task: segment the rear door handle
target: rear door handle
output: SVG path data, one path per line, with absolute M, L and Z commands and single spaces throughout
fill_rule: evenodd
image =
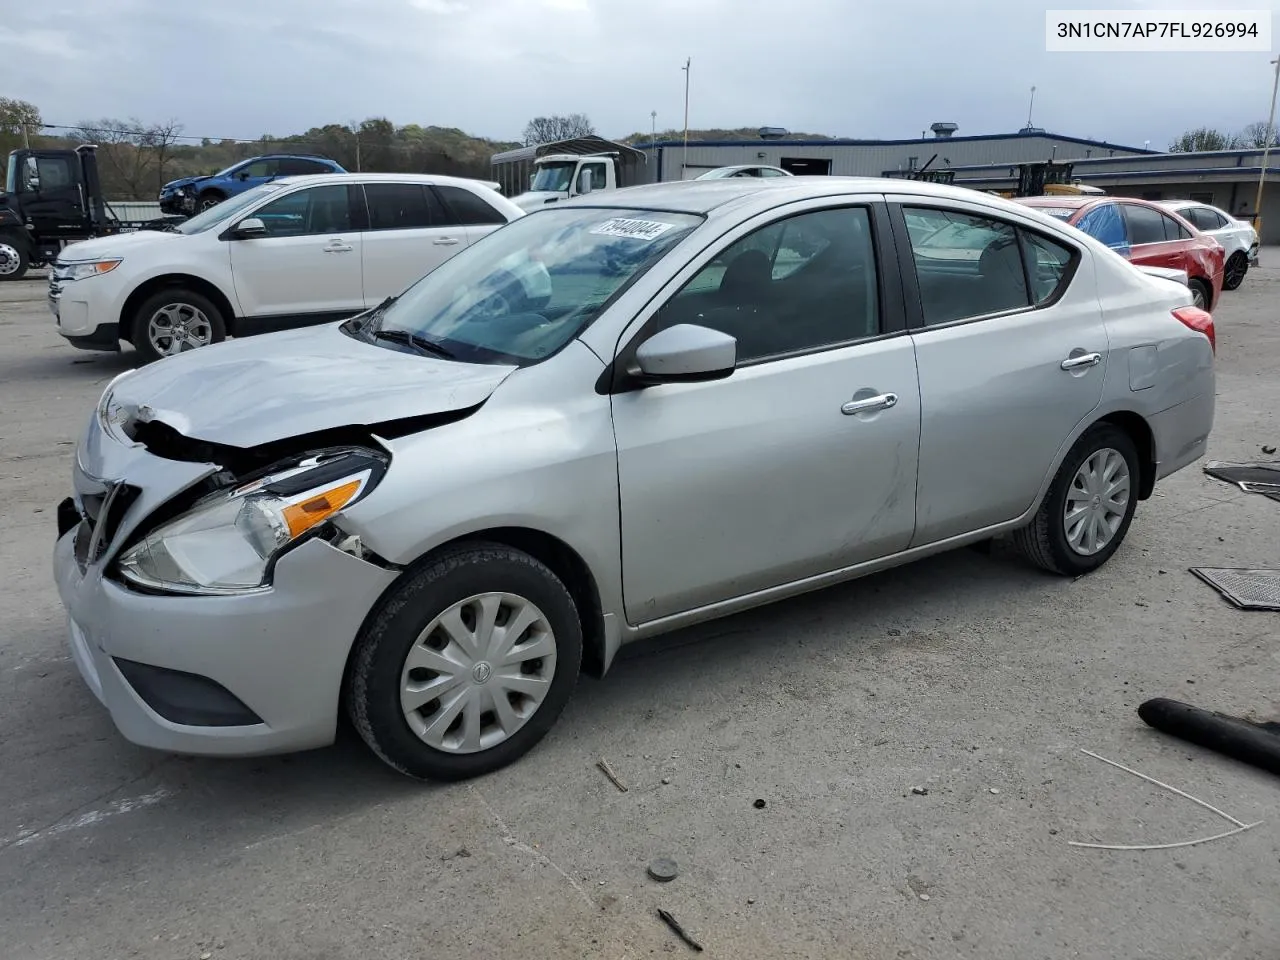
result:
M 897 394 L 887 393 L 859 400 L 849 401 L 842 405 L 841 412 L 846 415 L 854 415 L 894 407 L 898 401 Z
M 326 252 L 349 252 L 354 248 L 342 240 L 335 239 L 330 241 L 328 245 L 322 249 Z
M 1097 353 L 1091 353 L 1069 357 L 1061 362 L 1060 367 L 1062 370 L 1066 371 L 1078 368 L 1096 366 L 1101 362 L 1102 358 L 1101 354 Z
M 437 238 L 432 241 L 434 245 L 440 245 L 447 246 L 456 245 L 461 241 L 457 238 L 449 237 L 440 237 L 442 238 Z

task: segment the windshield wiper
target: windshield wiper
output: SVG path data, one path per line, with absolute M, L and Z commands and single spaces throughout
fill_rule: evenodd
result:
M 361 333 L 384 314 L 387 308 L 397 300 L 399 296 L 388 296 L 380 304 L 364 313 L 353 317 L 343 325 L 349 333 Z
M 402 343 L 413 347 L 422 353 L 434 355 L 446 359 L 456 359 L 455 354 L 437 343 L 419 335 L 405 330 L 386 330 L 380 329 L 373 332 L 372 336 L 376 340 L 384 340 L 395 343 Z

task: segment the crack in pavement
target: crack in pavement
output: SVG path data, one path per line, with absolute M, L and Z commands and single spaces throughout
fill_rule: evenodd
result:
M 543 865 L 550 867 L 563 877 L 582 897 L 588 906 L 594 909 L 597 905 L 581 884 L 546 855 L 517 839 L 505 821 L 474 787 L 468 785 L 467 790 L 472 793 L 493 819 L 502 832 L 502 840 L 507 845 L 530 856 Z

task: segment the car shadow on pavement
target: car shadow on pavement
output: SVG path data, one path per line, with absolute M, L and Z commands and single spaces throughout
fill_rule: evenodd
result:
M 482 780 L 534 785 L 547 769 L 586 762 L 579 754 L 635 737 L 641 721 L 652 718 L 655 707 L 672 712 L 693 703 L 742 703 L 742 685 L 759 686 L 762 673 L 773 673 L 781 687 L 805 682 L 802 674 L 836 658 L 854 657 L 863 665 L 857 681 L 875 687 L 877 663 L 907 648 L 946 642 L 947 614 L 976 593 L 991 607 L 1035 601 L 1065 581 L 1046 576 L 998 550 L 976 563 L 973 551 L 962 550 L 624 648 L 604 680 L 583 679 L 559 722 L 529 757 Z M 402 799 L 428 799 L 456 785 L 414 781 L 387 768 L 373 756 L 344 718 L 334 746 L 298 754 L 250 759 L 208 759 L 155 754 L 154 781 L 182 799 L 183 822 L 206 820 L 236 834 L 239 842 L 255 843 L 254 836 L 295 829 L 299 820 L 317 823 L 350 816 Z M 140 760 L 154 755 L 120 743 L 119 748 Z M 930 635 L 931 611 L 937 615 L 937 638 Z

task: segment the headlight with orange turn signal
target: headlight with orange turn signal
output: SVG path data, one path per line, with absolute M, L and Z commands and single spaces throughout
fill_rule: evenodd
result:
M 109 273 L 113 270 L 123 261 L 119 258 L 91 261 L 84 261 L 61 264 L 60 274 L 63 279 L 80 280 Z
M 386 460 L 370 451 L 346 451 L 332 456 L 314 455 L 290 467 L 227 491 L 220 491 L 198 500 L 188 511 L 154 530 L 118 558 L 119 575 L 135 586 L 166 592 L 201 595 L 237 594 L 267 590 L 275 561 L 308 534 L 368 494 L 385 472 Z

